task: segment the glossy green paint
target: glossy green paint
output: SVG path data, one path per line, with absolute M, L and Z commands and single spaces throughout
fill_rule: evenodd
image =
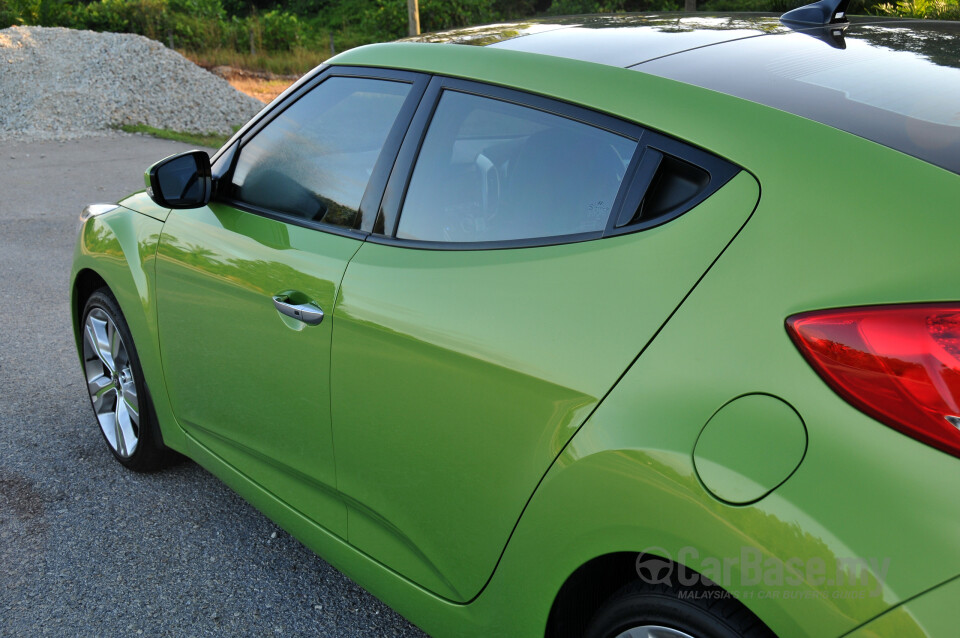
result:
M 737 559 L 745 547 L 758 549 L 774 573 L 770 583 L 752 584 L 735 569 L 725 583 L 780 636 L 836 636 L 960 571 L 959 506 L 948 488 L 960 481 L 958 460 L 908 438 L 864 416 L 827 390 L 795 349 L 783 327 L 783 319 L 797 311 L 843 304 L 952 299 L 956 294 L 948 229 L 957 226 L 955 202 L 960 200 L 960 178 L 895 153 L 849 155 L 825 155 L 820 164 L 795 161 L 797 181 L 804 183 L 821 171 L 841 170 L 841 158 L 875 170 L 874 192 L 828 183 L 813 201 L 797 197 L 775 171 L 757 171 L 764 190 L 756 214 L 554 464 L 525 511 L 491 583 L 477 602 L 534 569 L 541 581 L 559 582 L 591 556 L 656 547 L 697 570 L 708 571 L 707 559 Z M 728 506 L 709 495 L 696 478 L 690 454 L 704 422 L 733 397 L 760 392 L 783 398 L 800 413 L 809 432 L 809 447 L 800 468 L 769 496 L 750 506 Z M 796 559 L 834 566 L 837 560 L 874 559 L 878 568 L 866 566 L 862 586 L 839 586 L 813 576 L 791 586 L 786 566 Z M 909 196 L 899 187 L 903 178 L 930 185 L 925 213 L 909 218 L 922 246 L 904 235 L 900 215 Z M 789 137 L 800 159 L 818 145 L 828 151 L 833 131 L 808 129 L 809 139 Z M 553 600 L 545 591 L 540 599 L 529 593 L 524 601 L 543 616 Z M 872 211 L 873 226 L 864 226 L 864 217 L 848 213 L 859 209 Z M 514 588 L 492 605 L 496 607 L 522 592 Z M 894 276 L 871 277 L 865 267 Z
M 161 427 L 164 445 L 182 452 L 186 443 L 167 400 L 157 338 L 154 267 L 156 247 L 163 225 L 160 221 L 126 208 L 118 208 L 111 212 L 90 218 L 81 226 L 75 247 L 71 275 L 72 323 L 79 354 L 83 350 L 80 346 L 80 318 L 85 300 L 78 299 L 76 285 L 78 278 L 93 273 L 103 280 L 114 294 L 133 334 L 144 375 L 144 380 Z
M 661 401 L 673 404 L 653 417 L 661 424 L 685 423 L 686 438 L 675 450 L 691 482 L 696 480 L 690 459 L 697 433 L 720 406 L 743 393 L 767 392 L 793 403 L 811 431 L 810 451 L 797 473 L 772 495 L 746 510 L 763 512 L 773 538 L 802 535 L 810 549 L 826 544 L 831 551 L 810 554 L 827 560 L 836 556 L 892 558 L 883 596 L 832 604 L 819 601 L 743 601 L 783 635 L 838 635 L 899 600 L 959 571 L 956 506 L 934 491 L 911 503 L 910 491 L 928 492 L 923 483 L 956 484 L 956 461 L 878 425 L 833 396 L 799 356 L 783 330 L 783 319 L 797 311 L 842 305 L 957 299 L 949 227 L 956 227 L 956 202 L 960 200 L 960 177 L 846 133 L 741 100 L 625 70 L 534 56 L 506 59 L 507 52 L 438 45 L 433 50 L 400 44 L 358 51 L 337 62 L 369 64 L 367 56 L 384 55 L 380 63 L 474 76 L 597 107 L 695 142 L 739 163 L 756 174 L 764 190 L 756 216 L 717 265 L 735 263 L 738 275 L 711 285 L 713 270 L 695 291 L 712 290 L 711 303 L 687 314 L 674 352 L 654 366 L 650 381 Z M 538 525 L 533 505 L 546 487 L 543 483 L 525 513 L 489 586 L 493 587 L 512 556 L 548 581 L 542 565 L 557 561 L 556 554 L 592 555 L 662 544 L 672 536 L 695 547 L 729 526 L 720 516 L 709 526 L 696 528 L 668 520 L 654 533 L 641 533 L 647 521 L 625 526 L 622 543 L 580 540 L 584 549 L 573 553 L 573 542 L 545 556 L 533 546 L 570 522 L 570 512 L 577 512 L 577 520 L 602 521 L 604 511 L 622 511 L 628 499 L 598 500 L 596 495 L 622 491 L 614 483 L 585 490 L 582 506 L 565 490 L 552 505 L 558 518 Z M 821 407 L 825 393 L 838 412 L 811 426 L 807 412 L 791 397 L 797 393 L 782 370 L 784 362 L 807 382 L 806 404 Z M 855 464 L 833 456 L 834 466 L 820 456 L 837 436 L 846 443 L 890 441 L 878 460 L 856 447 Z M 784 513 L 759 508 L 776 500 L 801 475 L 808 485 Z M 908 488 L 883 467 L 901 467 L 904 444 L 916 454 Z M 898 503 L 895 511 L 915 513 L 906 528 L 887 524 L 886 488 Z M 515 555 L 511 549 L 528 520 L 538 527 L 537 540 Z M 612 467 L 623 464 L 624 451 L 610 441 Z M 701 507 L 718 505 L 697 483 Z M 597 92 L 596 86 L 633 86 L 633 90 Z M 856 421 L 858 438 L 836 428 Z M 710 374 L 699 384 L 689 371 L 705 369 Z M 798 192 L 797 184 L 820 184 L 816 192 Z M 934 538 L 936 550 L 915 543 L 917 538 Z M 620 414 L 625 424 L 638 422 L 631 409 Z M 824 493 L 822 486 L 838 483 L 846 488 Z M 681 409 L 706 399 L 695 414 Z M 911 232 L 904 234 L 904 216 L 909 210 Z M 636 447 L 656 449 L 660 446 L 652 440 Z M 906 568 L 919 560 L 930 570 Z M 587 424 L 580 433 L 588 438 L 595 429 Z M 928 516 L 929 507 L 950 514 Z M 657 94 L 657 100 L 642 100 L 645 94 Z
M 165 222 L 171 210 L 157 205 L 143 190 L 130 196 L 120 202 L 120 204 L 130 209 L 157 220 L 161 222 Z
M 955 635 L 960 624 L 960 607 L 956 604 L 960 596 L 960 577 L 935 588 L 891 610 L 864 626 L 849 634 L 847 638 L 929 638 Z
M 883 580 L 882 596 L 840 601 L 744 599 L 780 635 L 839 635 L 888 606 L 960 572 L 960 546 L 957 542 L 960 507 L 944 487 L 960 481 L 960 466 L 954 458 L 923 445 L 869 419 L 828 391 L 792 345 L 783 327 L 784 318 L 798 311 L 846 305 L 957 299 L 950 236 L 957 227 L 956 202 L 960 200 L 960 177 L 883 149 L 870 150 L 848 142 L 844 134 L 785 118 L 781 144 L 791 149 L 790 173 L 757 166 L 763 194 L 756 214 L 628 374 L 644 374 L 634 394 L 612 395 L 595 416 L 606 408 L 623 410 L 614 421 L 670 425 L 670 436 L 684 435 L 680 441 L 662 442 L 663 431 L 628 445 L 625 431 L 622 446 L 642 450 L 674 449 L 678 460 L 691 449 L 694 433 L 724 402 L 745 393 L 765 393 L 782 398 L 796 409 L 809 431 L 808 451 L 799 469 L 770 496 L 747 508 L 720 507 L 715 525 L 701 524 L 692 537 L 685 526 L 666 525 L 653 539 L 674 534 L 700 548 L 701 555 L 733 556 L 742 540 L 723 540 L 726 526 L 745 530 L 757 547 L 768 549 L 784 562 L 790 558 L 871 558 L 891 561 Z M 797 196 L 795 184 L 821 183 L 823 187 L 808 198 Z M 823 174 L 848 176 L 837 181 L 820 179 Z M 573 442 L 591 436 L 589 424 Z M 618 406 L 617 396 L 636 397 Z M 760 512 L 754 522 L 743 512 Z M 825 584 L 817 590 L 833 595 Z
M 806 451 L 807 437 L 803 422 L 791 406 L 777 398 L 761 394 L 750 394 L 731 400 L 713 415 L 698 437 L 694 451 L 694 461 L 697 473 L 704 486 L 716 497 L 729 503 L 742 504 L 758 500 L 781 484 L 798 467 Z
M 313 302 L 331 315 L 345 267 L 362 242 L 289 224 L 218 204 L 198 209 L 169 213 L 158 247 L 157 292 L 160 346 L 170 400 L 181 425 L 200 443 L 320 524 L 339 535 L 346 536 L 346 508 L 337 493 L 329 408 L 329 375 L 331 320 L 311 326 L 279 314 L 273 303 L 273 295 L 287 295 L 296 303 Z
M 744 171 L 700 206 L 674 222 L 649 231 L 605 240 L 526 249 L 479 251 L 429 251 L 366 242 L 348 266 L 336 315 L 332 386 L 334 433 L 340 490 L 356 504 L 350 513 L 350 542 L 443 598 L 463 601 L 474 597 L 489 577 L 529 495 L 570 437 L 755 209 L 759 194 L 757 182 Z
M 780 636 L 842 636 L 897 604 L 960 574 L 960 506 L 948 488 L 960 482 L 958 461 L 869 419 L 831 393 L 794 348 L 783 327 L 785 317 L 804 310 L 849 305 L 957 299 L 955 245 L 960 177 L 915 159 L 803 119 L 726 96 L 636 72 L 538 55 L 464 47 L 396 44 L 353 50 L 336 58 L 338 63 L 412 68 L 495 82 L 589 105 L 694 142 L 736 162 L 755 175 L 763 190 L 757 211 L 629 369 L 549 467 L 540 485 L 527 488 L 529 499 L 489 579 L 469 605 L 450 603 L 363 552 L 278 493 L 300 479 L 288 471 L 270 493 L 251 458 L 225 459 L 227 443 L 216 453 L 197 431 L 185 435 L 173 418 L 160 373 L 152 252 L 160 232 L 160 221 L 121 209 L 88 221 L 79 240 L 73 271 L 95 270 L 111 285 L 130 324 L 167 443 L 184 450 L 313 549 L 434 636 L 542 636 L 553 599 L 566 578 L 589 559 L 613 552 L 637 552 L 654 547 L 708 574 L 714 559 L 737 559 L 745 548 L 758 551 L 775 584 L 754 583 L 740 561 L 729 568 L 727 585 Z M 758 502 L 740 507 L 723 503 L 704 489 L 695 472 L 692 452 L 703 425 L 729 400 L 748 393 L 770 394 L 791 404 L 805 423 L 810 441 L 802 464 L 783 484 Z M 419 334 L 418 353 L 441 352 L 425 344 L 443 338 L 448 350 L 465 352 L 462 335 L 429 335 L 394 306 L 382 305 L 380 317 L 371 316 L 372 301 L 352 296 L 351 270 L 334 320 L 334 360 L 341 326 L 403 344 L 402 326 Z M 596 299 L 614 290 L 632 304 L 619 281 L 625 274 L 612 270 L 569 292 L 575 317 L 590 316 Z M 833 567 L 838 559 L 869 559 L 857 584 L 833 585 L 802 568 L 812 559 Z M 382 479 L 406 481 L 406 450 L 380 447 L 367 460 Z M 364 245 L 353 262 L 371 273 L 386 261 L 381 246 Z M 475 570 L 488 567 L 480 550 L 465 570 L 450 569 L 461 588 L 469 591 Z M 610 331 L 577 337 L 597 348 L 631 336 Z M 363 378 L 365 396 L 377 395 L 376 377 L 347 367 L 342 374 Z M 937 604 L 923 605 L 925 627 L 943 626 Z M 444 522 L 448 502 L 421 507 L 429 520 Z M 438 431 L 447 424 L 408 418 L 401 426 Z M 415 536 L 384 518 L 374 524 L 401 538 Z M 478 472 L 497 473 L 504 464 L 488 455 Z M 524 374 L 553 383 L 557 373 L 549 367 Z M 348 494 L 351 525 L 366 503 Z M 596 392 L 565 382 L 553 385 L 597 399 Z M 470 353 L 478 368 L 507 364 Z M 494 504 L 503 490 L 482 490 L 479 496 Z M 424 489 L 435 496 L 453 493 L 424 481 Z M 650 231 L 634 235 L 640 257 Z M 576 428 L 565 425 L 547 432 L 569 436 Z M 841 562 L 844 580 L 859 569 Z M 538 451 L 563 445 L 546 437 Z M 407 443 L 394 432 L 384 431 L 400 446 Z M 378 494 L 354 492 L 376 504 Z M 691 256 L 682 252 L 672 257 L 680 264 Z M 802 184 L 818 184 L 816 191 L 798 190 Z M 334 403 L 335 437 L 341 431 Z M 332 387 L 342 382 L 335 366 Z

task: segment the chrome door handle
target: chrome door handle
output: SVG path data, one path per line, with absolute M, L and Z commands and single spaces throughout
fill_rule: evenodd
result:
M 295 304 L 290 302 L 288 296 L 284 295 L 276 295 L 272 297 L 274 306 L 280 313 L 309 325 L 316 325 L 321 323 L 324 317 L 324 313 L 322 309 L 311 302 L 302 304 Z

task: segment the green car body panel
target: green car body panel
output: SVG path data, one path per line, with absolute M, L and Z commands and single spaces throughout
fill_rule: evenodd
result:
M 886 636 L 896 636 L 902 638 L 923 638 L 927 636 L 948 636 L 955 633 L 960 619 L 960 611 L 955 603 L 960 593 L 960 578 L 956 578 L 941 585 L 888 611 L 876 619 L 849 634 L 849 638 L 882 638 Z
M 747 504 L 760 499 L 784 482 L 800 464 L 805 454 L 808 440 L 803 421 L 792 407 L 784 401 L 766 394 L 746 394 L 733 399 L 718 410 L 705 425 L 696 442 L 694 450 L 694 463 L 701 482 L 717 498 L 730 504 Z M 751 441 L 751 446 L 743 445 L 744 441 Z
M 152 407 L 160 424 L 164 445 L 183 452 L 186 441 L 166 398 L 166 387 L 157 338 L 156 288 L 155 267 L 156 245 L 163 228 L 161 221 L 139 211 L 140 207 L 151 212 L 157 207 L 144 194 L 125 199 L 123 205 L 141 205 L 135 209 L 120 207 L 110 212 L 90 218 L 81 227 L 74 253 L 71 277 L 72 322 L 76 341 L 80 344 L 80 320 L 85 300 L 78 297 L 82 291 L 88 294 L 103 284 L 110 288 L 117 300 L 134 337 Z
M 329 406 L 329 368 L 332 321 L 309 326 L 276 313 L 272 297 L 294 291 L 307 297 L 296 303 L 312 300 L 332 314 L 339 284 L 348 262 L 363 242 L 258 216 L 217 203 L 202 209 L 171 211 L 158 244 L 156 267 L 159 338 L 164 369 L 179 371 L 166 379 L 172 407 L 184 429 L 226 462 L 241 468 L 256 482 L 306 512 L 337 535 L 346 537 L 346 511 L 342 500 L 338 497 Z
M 901 635 L 946 635 L 925 628 L 944 627 L 957 581 L 895 608 L 960 573 L 960 504 L 946 487 L 960 483 L 956 459 L 875 422 L 832 393 L 804 361 L 784 329 L 784 318 L 801 311 L 840 306 L 957 300 L 955 244 L 960 176 L 844 132 L 761 105 L 635 71 L 534 54 L 469 47 L 399 43 L 350 50 L 331 64 L 399 68 L 478 80 L 577 103 L 692 142 L 745 169 L 702 205 L 656 229 L 591 242 L 500 251 L 416 251 L 288 226 L 220 205 L 167 213 L 139 194 L 83 225 L 74 260 L 74 300 L 95 272 L 116 295 L 135 340 L 165 444 L 194 458 L 319 554 L 431 634 L 439 636 L 543 636 L 557 592 L 578 568 L 604 555 L 656 551 L 722 582 L 780 636 L 872 636 L 870 620 Z M 797 438 L 788 434 L 762 479 L 770 489 L 749 504 L 732 504 L 714 496 L 698 475 L 693 452 L 706 424 L 728 403 L 746 395 L 773 396 L 795 413 L 807 435 L 801 462 L 796 459 Z M 274 405 L 312 445 L 292 457 L 257 426 L 267 412 L 252 412 L 238 424 L 225 423 L 254 392 L 279 398 Z M 300 286 L 326 301 L 324 323 L 296 330 L 278 318 L 269 296 Z M 184 362 L 206 337 L 248 351 L 219 353 L 232 367 L 185 369 Z M 275 339 L 300 374 L 254 366 L 261 338 Z M 436 397 L 410 392 L 403 379 L 414 373 L 432 381 Z M 190 387 L 202 374 L 221 388 L 215 402 Z M 732 461 L 722 489 L 737 494 L 738 461 Z M 187 254 L 196 236 L 210 252 L 201 263 Z M 472 380 L 469 388 L 453 386 L 452 367 Z M 710 458 L 730 459 L 721 436 Z M 822 563 L 830 577 L 820 578 L 807 567 Z M 202 326 L 203 333 L 185 334 L 184 321 Z M 746 410 L 747 418 L 765 419 L 765 410 Z M 819 185 L 815 194 L 797 190 L 803 183 Z
M 357 504 L 350 516 L 350 542 L 444 598 L 465 602 L 476 595 L 489 576 L 526 501 L 549 466 L 586 417 L 750 215 L 759 197 L 759 185 L 744 171 L 703 204 L 669 225 L 607 240 L 502 251 L 429 251 L 366 243 L 349 264 L 335 315 L 332 397 L 336 445 L 339 489 Z M 605 278 L 615 279 L 614 285 L 596 285 Z

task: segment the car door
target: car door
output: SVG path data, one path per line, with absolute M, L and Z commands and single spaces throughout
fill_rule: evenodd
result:
M 339 292 L 332 357 L 332 408 L 339 486 L 348 503 L 349 539 L 353 545 L 438 595 L 457 601 L 471 600 L 488 580 L 530 494 L 563 447 L 749 217 L 758 201 L 759 188 L 752 176 L 726 161 L 635 125 L 577 107 L 505 89 L 436 77 L 424 98 L 389 181 L 376 229 L 350 262 Z
M 346 536 L 346 510 L 337 493 L 330 424 L 329 365 L 332 314 L 344 269 L 363 241 L 374 212 L 399 144 L 425 82 L 409 74 L 330 70 L 251 129 L 232 157 L 232 168 L 218 180 L 217 194 L 209 207 L 171 211 L 159 241 L 157 267 L 158 328 L 165 378 L 174 413 L 192 441 L 336 534 Z

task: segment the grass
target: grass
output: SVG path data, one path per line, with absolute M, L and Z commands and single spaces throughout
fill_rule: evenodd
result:
M 227 141 L 232 134 L 224 135 L 214 133 L 206 134 L 199 134 L 162 129 L 152 127 L 140 124 L 135 125 L 121 125 L 117 127 L 120 130 L 129 133 L 133 133 L 149 135 L 154 137 L 171 140 L 193 145 L 214 148 L 219 148 Z M 240 127 L 234 127 L 235 132 Z
M 179 50 L 181 54 L 195 63 L 206 68 L 218 66 L 229 66 L 248 70 L 265 72 L 283 76 L 302 75 L 329 58 L 329 51 L 314 50 L 298 47 L 288 51 L 271 51 L 254 53 L 240 52 L 227 48 L 215 48 L 203 51 Z

